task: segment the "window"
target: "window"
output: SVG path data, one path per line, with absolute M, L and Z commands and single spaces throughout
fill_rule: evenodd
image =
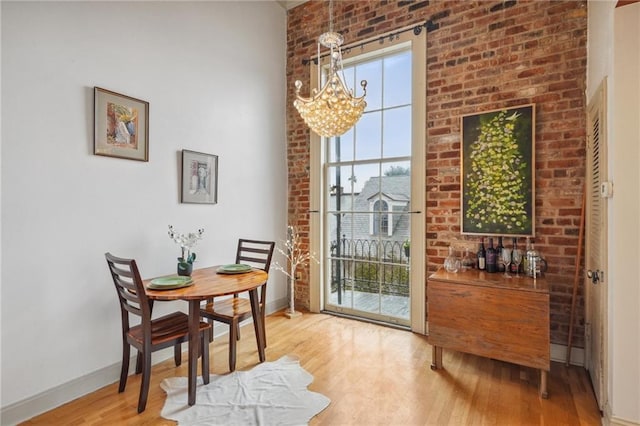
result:
M 310 290 L 310 307 L 312 311 L 327 310 L 410 327 L 416 332 L 424 333 L 426 322 L 424 300 L 424 268 L 420 264 L 424 251 L 425 142 L 426 90 L 426 32 L 412 27 L 401 30 L 396 34 L 377 36 L 357 47 L 343 49 L 345 79 L 349 87 L 355 90 L 357 96 L 361 95 L 360 80 L 367 80 L 367 108 L 358 123 L 343 135 L 331 138 L 321 138 L 311 133 L 310 205 L 317 214 L 310 215 L 310 249 L 321 254 L 320 263 L 311 265 Z M 311 66 L 311 87 L 317 87 L 317 67 Z M 406 254 L 402 244 L 411 239 L 411 258 Z M 324 67 L 328 61 L 322 58 L 320 66 Z
M 373 235 L 391 235 L 389 224 L 388 204 L 386 201 L 378 200 L 372 204 L 372 213 L 373 211 L 371 224 L 372 226 L 370 233 Z

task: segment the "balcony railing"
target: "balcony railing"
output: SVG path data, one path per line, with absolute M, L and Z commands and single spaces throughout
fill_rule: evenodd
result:
M 342 293 L 347 290 L 409 297 L 409 249 L 400 241 L 353 239 L 341 238 L 339 242 L 333 241 L 331 245 L 331 274 L 332 292 Z

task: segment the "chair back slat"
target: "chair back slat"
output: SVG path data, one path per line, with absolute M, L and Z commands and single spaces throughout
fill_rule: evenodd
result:
M 105 255 L 119 299 L 121 310 L 123 326 L 123 333 L 129 332 L 129 314 L 139 317 L 143 328 L 150 329 L 151 315 L 151 309 L 149 301 L 146 296 L 143 283 L 135 260 L 116 257 L 107 252 Z
M 268 272 L 271 264 L 275 242 L 271 241 L 267 241 L 243 239 L 239 239 L 236 256 L 236 263 L 245 263 Z
M 137 316 L 142 317 L 143 314 L 141 309 L 134 306 L 134 305 L 129 304 L 126 304 L 122 305 L 124 309 L 125 310 L 130 313 Z

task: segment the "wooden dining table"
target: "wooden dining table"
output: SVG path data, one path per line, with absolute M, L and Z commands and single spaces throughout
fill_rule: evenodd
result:
M 162 301 L 183 300 L 188 301 L 189 309 L 188 380 L 188 402 L 190 406 L 195 404 L 196 398 L 197 360 L 200 352 L 199 343 L 200 306 L 202 301 L 215 297 L 231 295 L 248 292 L 252 311 L 255 332 L 260 342 L 258 348 L 260 363 L 265 361 L 265 336 L 260 318 L 261 312 L 258 297 L 258 288 L 267 281 L 268 275 L 264 270 L 253 268 L 248 272 L 231 274 L 218 272 L 220 265 L 193 270 L 191 277 L 193 283 L 189 286 L 173 289 L 156 290 L 147 288 L 152 279 L 144 280 L 146 294 L 149 299 Z

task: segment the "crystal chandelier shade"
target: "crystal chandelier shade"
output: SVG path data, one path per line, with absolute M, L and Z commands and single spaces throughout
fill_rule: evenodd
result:
M 364 99 L 366 95 L 366 80 L 361 81 L 363 95 L 355 98 L 353 90 L 349 89 L 345 82 L 342 60 L 341 46 L 343 42 L 342 35 L 333 31 L 332 10 L 332 2 L 330 2 L 330 31 L 322 34 L 318 40 L 318 61 L 320 57 L 320 44 L 330 49 L 330 65 L 326 82 L 320 90 L 313 89 L 310 98 L 301 97 L 300 92 L 303 83 L 299 80 L 295 81 L 296 93 L 295 107 L 309 128 L 320 136 L 327 137 L 338 136 L 343 134 L 356 124 L 362 115 L 367 104 Z M 318 71 L 318 81 L 320 84 L 320 65 Z

